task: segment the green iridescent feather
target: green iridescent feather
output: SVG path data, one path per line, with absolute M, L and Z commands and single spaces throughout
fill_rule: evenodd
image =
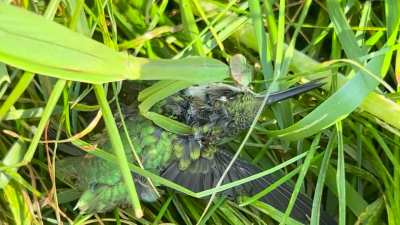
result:
M 114 164 L 102 159 L 89 155 L 81 157 L 70 157 L 57 161 L 56 168 L 57 177 L 65 182 L 70 184 L 83 193 L 77 205 L 82 213 L 106 212 L 113 208 L 127 204 L 127 194 L 118 165 Z M 144 168 L 155 173 L 159 173 L 161 167 L 169 161 L 173 151 L 172 142 L 176 139 L 176 135 L 163 131 L 159 128 L 153 125 L 152 122 L 139 117 L 133 118 L 131 117 L 126 119 L 125 123 L 128 128 L 129 136 L 134 144 L 135 150 L 142 162 Z M 140 193 L 139 194 L 142 200 L 149 201 L 156 201 L 157 195 L 144 178 L 134 175 L 135 182 Z M 129 160 L 133 162 L 134 158 L 125 134 L 121 131 L 121 136 L 124 146 L 128 146 L 125 150 Z M 98 147 L 110 151 L 112 146 L 107 140 L 106 142 Z

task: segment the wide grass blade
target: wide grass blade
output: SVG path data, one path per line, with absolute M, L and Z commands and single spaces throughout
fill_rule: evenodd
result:
M 128 63 L 128 55 L 115 52 L 107 47 L 80 34 L 70 31 L 69 29 L 26 10 L 2 3 L 0 3 L 0 33 L 2 37 L 0 45 L 0 60 L 8 64 L 31 71 L 56 77 L 66 79 L 98 83 L 124 79 L 125 76 L 129 74 Z M 51 54 L 48 53 L 51 48 Z
M 134 80 L 138 79 L 153 80 L 185 80 L 195 82 L 204 82 L 219 81 L 229 76 L 228 66 L 214 59 L 199 57 L 192 57 L 179 60 L 152 60 L 130 56 L 126 53 L 119 53 L 89 38 L 74 32 L 54 22 L 49 21 L 42 17 L 22 9 L 2 3 L 0 3 L 0 34 L 2 38 L 0 45 L 0 61 L 30 71 L 58 78 L 97 84 L 128 79 Z M 48 53 L 51 48 L 51 54 Z
M 374 90 L 378 83 L 375 79 L 360 71 L 349 81 L 345 84 L 335 93 L 300 121 L 293 125 L 285 129 L 274 131 L 269 131 L 269 135 L 289 140 L 297 140 L 311 135 L 336 123 L 335 122 L 344 118 L 358 107 L 368 95 L 372 91 Z M 383 63 L 384 57 L 383 56 L 372 59 L 368 64 L 366 68 L 376 74 L 381 74 L 381 67 Z M 349 95 L 349 91 L 355 94 Z M 339 105 L 342 107 L 337 107 Z

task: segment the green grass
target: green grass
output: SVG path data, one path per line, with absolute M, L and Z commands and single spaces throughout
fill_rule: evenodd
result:
M 400 4 L 397 0 L 379 1 L 260 1 L 254 0 L 244 1 L 188 0 L 136 1 L 28 0 L 19 2 L 20 9 L 9 6 L 8 1 L 0 1 L 0 168 L 0 224 L 56 224 L 63 223 L 155 224 L 164 223 L 187 224 L 278 224 L 285 220 L 289 224 L 295 224 L 284 214 L 256 200 L 273 189 L 273 185 L 257 195 L 244 198 L 239 202 L 231 202 L 217 197 L 208 202 L 197 198 L 214 196 L 219 192 L 278 170 L 282 171 L 282 177 L 276 184 L 290 180 L 295 186 L 293 198 L 300 192 L 314 198 L 312 224 L 317 224 L 320 205 L 342 224 L 400 224 L 400 148 L 400 106 L 399 101 L 400 81 L 399 44 Z M 222 185 L 200 193 L 194 193 L 143 169 L 134 162 L 127 162 L 121 147 L 121 140 L 110 107 L 119 95 L 122 102 L 137 98 L 129 88 L 143 87 L 149 84 L 147 80 L 158 80 L 153 85 L 138 94 L 140 113 L 162 127 L 180 133 L 190 132 L 190 128 L 150 111 L 152 105 L 166 97 L 193 84 L 223 81 L 229 82 L 229 58 L 238 53 L 243 54 L 254 67 L 254 78 L 251 87 L 256 92 L 284 89 L 300 81 L 324 78 L 326 84 L 323 89 L 277 105 L 260 113 L 250 130 L 230 143 L 231 149 L 261 168 L 263 172 L 234 183 Z M 76 200 L 63 181 L 54 177 L 54 162 L 65 153 L 47 147 L 44 134 L 50 120 L 64 129 L 74 144 L 93 149 L 80 139 L 88 133 L 93 134 L 105 126 L 114 148 L 114 155 L 99 149 L 89 152 L 106 160 L 117 161 L 128 186 L 133 209 L 117 209 L 110 213 L 84 217 L 72 209 Z M 158 201 L 152 204 L 139 203 L 129 169 L 187 195 L 179 195 L 170 190 Z M 91 119 L 101 110 L 102 118 Z

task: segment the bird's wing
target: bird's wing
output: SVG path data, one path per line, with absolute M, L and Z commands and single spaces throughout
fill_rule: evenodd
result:
M 203 158 L 191 163 L 190 167 L 185 170 L 180 170 L 177 162 L 170 163 L 162 173 L 162 176 L 195 192 L 203 191 L 215 187 L 221 176 L 228 165 L 232 158 L 232 154 L 226 151 L 218 150 L 212 159 Z M 232 198 L 242 195 L 253 195 L 261 191 L 270 185 L 274 183 L 277 179 L 275 175 L 268 175 L 264 177 L 224 191 L 222 195 Z M 262 198 L 260 200 L 283 212 L 285 211 L 291 196 L 293 189 L 289 184 L 283 184 L 278 187 Z M 252 175 L 261 171 L 251 164 L 241 160 L 236 160 L 224 179 L 223 184 L 229 183 Z M 300 194 L 297 199 L 291 213 L 291 217 L 305 224 L 309 224 L 309 219 L 311 215 L 312 205 L 312 201 L 304 195 Z M 331 217 L 321 210 L 320 225 L 333 225 L 337 223 Z

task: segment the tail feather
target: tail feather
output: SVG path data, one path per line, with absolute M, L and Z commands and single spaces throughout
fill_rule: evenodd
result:
M 195 192 L 206 190 L 215 187 L 222 174 L 232 158 L 232 154 L 225 151 L 219 151 L 215 154 L 213 159 L 206 159 L 202 158 L 193 162 L 191 166 L 185 170 L 179 170 L 177 162 L 173 162 L 165 168 L 161 175 L 166 178 L 186 187 Z M 221 194 L 233 199 L 240 195 L 253 195 L 261 191 L 273 183 L 278 179 L 273 175 L 268 175 L 261 178 L 225 191 Z M 278 187 L 262 198 L 260 200 L 283 212 L 285 211 L 288 205 L 293 189 L 289 184 L 283 184 Z M 229 183 L 252 175 L 261 171 L 249 163 L 237 159 L 224 179 L 223 184 Z M 312 205 L 312 200 L 300 193 L 290 215 L 293 219 L 297 220 L 305 224 L 309 224 L 309 220 L 311 215 Z M 337 223 L 325 212 L 321 210 L 320 225 L 336 225 Z M 206 164 L 207 170 L 199 170 L 200 166 L 197 164 Z

